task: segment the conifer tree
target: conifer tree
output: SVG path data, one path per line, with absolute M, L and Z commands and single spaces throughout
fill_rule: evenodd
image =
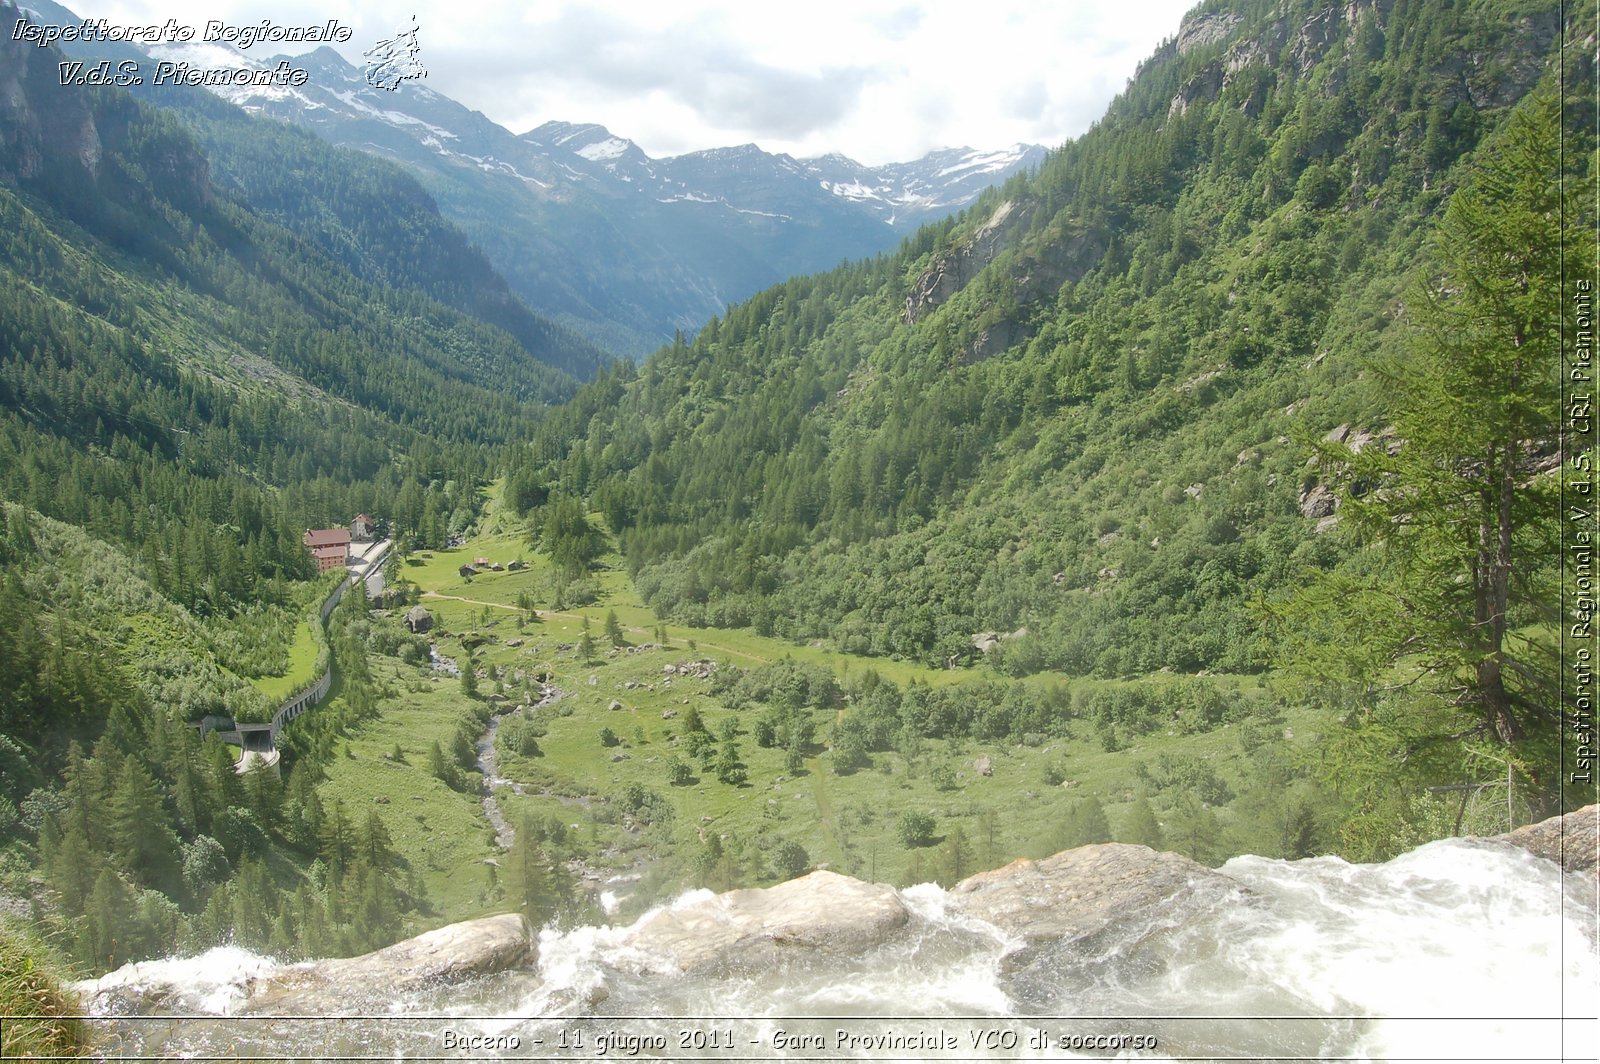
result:
M 53 839 L 46 833 L 42 833 L 41 843 L 47 843 L 46 859 L 51 884 L 59 895 L 63 911 L 72 915 L 84 912 L 104 861 L 91 849 L 79 822 L 69 819 L 58 838 Z
M 1563 239 L 1563 210 L 1569 226 L 1586 216 L 1581 173 L 1561 171 L 1559 104 L 1545 96 L 1533 98 L 1515 112 L 1446 211 L 1435 253 L 1439 267 L 1414 305 L 1417 330 L 1406 360 L 1380 371 L 1395 443 L 1354 448 L 1326 442 L 1319 451 L 1342 499 L 1342 511 L 1371 542 L 1382 546 L 1381 564 L 1371 578 L 1326 577 L 1282 616 L 1289 621 L 1281 653 L 1304 671 L 1351 675 L 1368 692 L 1381 687 L 1391 664 L 1407 658 L 1445 702 L 1465 714 L 1478 733 L 1499 744 L 1514 744 L 1534 726 L 1549 727 L 1554 718 L 1550 667 L 1517 628 L 1550 619 L 1554 598 L 1544 559 L 1552 557 L 1559 535 L 1554 477 L 1539 475 L 1540 462 L 1557 453 L 1561 324 L 1572 325 L 1572 303 L 1561 292 L 1562 273 L 1580 277 L 1578 240 Z
M 342 885 L 348 895 L 350 918 L 350 948 L 352 952 L 370 950 L 390 943 L 398 932 L 400 924 L 399 899 L 391 879 L 369 863 L 364 853 L 359 855 Z
M 283 801 L 283 789 L 281 776 L 258 757 L 244 774 L 243 780 L 245 792 L 246 806 L 253 812 L 264 830 L 276 830 L 280 820 Z
M 570 886 L 561 870 L 555 866 L 541 844 L 542 836 L 537 823 L 531 815 L 526 815 L 519 826 L 514 846 L 508 858 L 510 896 L 534 927 L 542 927 L 570 904 Z
M 384 821 L 375 808 L 368 812 L 367 819 L 357 843 L 359 856 L 371 867 L 377 871 L 386 873 L 394 867 L 397 857 L 393 847 L 392 838 Z
M 322 831 L 319 836 L 319 856 L 328 863 L 331 877 L 338 877 L 350 863 L 356 853 L 356 841 L 353 828 L 345 811 L 342 800 L 336 800 L 331 811 L 326 816 Z
M 1108 820 L 1101 804 L 1095 797 L 1089 797 L 1074 804 L 1058 835 L 1060 849 L 1070 848 L 1096 843 L 1111 842 L 1111 833 Z
M 804 771 L 805 759 L 805 745 L 801 730 L 795 727 L 790 733 L 789 741 L 785 748 L 785 772 L 790 776 L 797 776 Z
M 953 884 L 965 878 L 971 870 L 972 853 L 970 843 L 961 825 L 954 825 L 947 835 L 942 850 L 942 866 L 941 882 Z
M 1165 840 L 1162 830 L 1149 802 L 1145 796 L 1141 795 L 1134 800 L 1129 812 L 1127 826 L 1123 834 L 1123 841 L 1147 846 L 1156 850 L 1164 849 Z
M 93 965 L 109 969 L 117 966 L 127 959 L 125 948 L 129 930 L 127 917 L 133 901 L 133 893 L 117 873 L 109 866 L 102 869 L 96 880 L 82 920 L 75 929 L 79 955 Z
M 116 788 L 108 804 L 109 827 L 112 846 L 122 868 L 145 884 L 167 891 L 176 891 L 181 883 L 178 856 L 178 840 L 170 825 L 164 806 L 161 792 L 155 780 L 136 758 L 130 757 L 125 760 Z
M 459 769 L 447 758 L 439 742 L 435 740 L 432 744 L 429 751 L 429 761 L 430 771 L 435 777 L 453 789 L 459 785 L 460 779 Z

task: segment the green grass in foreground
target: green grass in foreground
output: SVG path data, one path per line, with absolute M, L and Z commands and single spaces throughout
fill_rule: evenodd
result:
M 66 987 L 66 977 L 51 966 L 41 945 L 26 932 L 7 921 L 0 921 L 0 1015 L 6 1015 L 0 1049 L 6 1059 L 27 1060 L 86 1057 L 95 1050 L 88 1025 L 72 1016 L 81 1012 L 81 1005 Z

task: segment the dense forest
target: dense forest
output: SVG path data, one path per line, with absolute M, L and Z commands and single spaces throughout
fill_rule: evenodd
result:
M 273 582 L 308 577 L 299 531 L 370 509 L 430 544 L 461 532 L 477 503 L 470 486 L 491 471 L 490 448 L 531 432 L 540 406 L 570 394 L 574 381 L 551 362 L 591 371 L 598 353 L 527 313 L 473 274 L 485 271 L 413 183 L 357 154 L 316 148 L 286 131 L 212 133 L 210 154 L 173 118 L 118 93 L 60 93 L 48 53 L 11 44 L 7 77 L 16 83 L 4 131 L 10 168 L 0 202 L 5 217 L 0 378 L 0 489 L 9 498 L 129 548 L 146 561 L 146 577 L 177 603 L 205 612 L 282 599 Z M 227 173 L 303 173 L 294 218 L 252 206 Z M 467 302 L 468 290 L 491 302 L 511 332 L 449 305 Z M 246 143 L 301 164 L 277 171 L 254 157 L 227 168 Z M 266 187 L 254 195 L 282 207 L 283 194 Z
M 265 720 L 274 706 L 247 678 L 283 672 L 295 628 L 326 591 L 301 542 L 302 531 L 377 513 L 403 547 L 442 546 L 474 522 L 500 446 L 530 434 L 547 404 L 565 399 L 601 359 L 597 351 L 520 306 L 408 177 L 354 153 L 333 151 L 286 130 L 239 128 L 244 116 L 192 99 L 181 118 L 116 91 L 63 89 L 52 52 L 7 41 L 1 76 L 6 101 L 0 113 L 0 398 L 0 620 L 9 635 L 0 688 L 0 834 L 31 845 L 7 851 L 6 882 L 22 897 L 31 874 L 54 889 L 44 918 L 79 962 L 104 967 L 185 941 L 212 942 L 254 924 L 350 953 L 394 938 L 396 906 L 418 904 L 385 854 L 381 821 L 354 823 L 332 809 L 328 850 L 314 795 L 320 728 L 337 728 L 339 710 L 299 728 L 293 774 L 238 777 L 226 747 L 190 726 L 205 717 Z M 331 641 L 345 711 L 368 712 L 354 642 L 336 637 Z M 274 891 L 320 859 L 313 899 L 300 894 L 291 931 Z M 254 171 L 299 185 L 243 188 L 230 176 Z M 268 150 L 298 166 L 270 167 L 247 151 Z
M 940 795 L 961 784 L 927 753 L 997 742 L 1026 751 L 1086 740 L 1110 756 L 1152 737 L 1227 734 L 1248 779 L 1170 752 L 1139 761 L 1116 835 L 1217 861 L 1233 852 L 1374 859 L 1452 825 L 1428 789 L 1506 780 L 1530 818 L 1584 798 L 1556 790 L 1554 471 L 1595 446 L 1557 428 L 1558 340 L 1573 314 L 1558 279 L 1593 272 L 1568 232 L 1593 232 L 1593 113 L 1573 86 L 1594 83 L 1592 48 L 1563 50 L 1594 18 L 1549 2 L 1207 0 L 1146 63 L 1095 127 L 956 217 L 917 232 L 897 253 L 777 285 L 634 365 L 618 364 L 527 310 L 403 172 L 197 95 L 150 99 L 57 85 L 52 52 L 0 41 L 0 632 L 0 887 L 83 969 L 230 940 L 287 956 L 372 949 L 438 912 L 377 803 L 359 813 L 320 797 L 358 726 L 433 684 L 429 644 L 351 593 L 317 634 L 338 678 L 331 701 L 284 735 L 284 772 L 235 772 L 235 753 L 193 725 L 208 717 L 263 720 L 274 704 L 254 681 L 285 673 L 299 628 L 325 592 L 300 533 L 375 513 L 415 571 L 448 570 L 431 553 L 481 533 L 486 497 L 503 498 L 496 548 L 538 556 L 540 608 L 557 613 L 594 603 L 622 574 L 651 610 L 657 638 L 641 646 L 609 612 L 602 651 L 589 631 L 549 651 L 592 688 L 597 660 L 670 645 L 665 626 L 732 631 L 912 669 L 910 680 L 753 656 L 703 676 L 716 728 L 674 708 L 661 792 L 635 781 L 597 805 L 627 834 L 662 839 L 690 782 L 739 789 L 755 763 L 841 776 L 915 766 Z M 491 704 L 525 700 L 496 740 L 503 758 L 533 772 L 561 713 L 538 715 L 534 671 L 477 667 L 497 623 L 540 624 L 531 574 L 514 603 L 468 599 L 449 742 L 389 755 L 475 803 L 474 749 Z M 804 848 L 709 834 L 681 864 L 721 887 L 805 870 Z M 548 914 L 567 882 L 539 845 L 579 860 L 581 843 L 555 820 L 524 829 L 510 861 L 526 911 Z M 934 868 L 932 818 L 907 812 L 897 828 L 919 874 L 949 880 L 972 868 L 965 835 L 952 830 Z M 1100 795 L 1086 793 L 1037 843 L 1062 847 L 1112 837 Z M 1284 711 L 1313 713 L 1326 729 L 1313 758 L 1292 747 Z M 641 723 L 633 736 L 602 728 L 596 760 L 652 743 Z M 1064 785 L 1063 754 L 1043 754 L 1042 786 Z
M 1376 395 L 1355 382 L 1367 360 L 1394 356 L 1405 342 L 1395 320 L 1413 264 L 1480 140 L 1544 71 L 1519 50 L 1556 42 L 1555 8 L 1408 3 L 1387 11 L 1358 5 L 1353 25 L 1301 5 L 1205 15 L 1196 21 L 1225 31 L 1164 46 L 1095 130 L 1057 152 L 1036 177 L 991 193 L 961 220 L 925 230 L 898 255 L 777 286 L 645 363 L 598 380 L 541 427 L 520 475 L 592 501 L 621 539 L 645 595 L 667 617 L 739 625 L 937 663 L 972 660 L 974 632 L 1028 630 L 998 653 L 1004 671 L 1120 675 L 1157 669 L 1255 669 L 1265 664 L 1246 603 L 1341 554 L 1338 535 L 1316 536 L 1302 512 L 1306 450 L 1294 441 L 1347 423 L 1384 429 Z M 1477 47 L 1506 50 L 1463 81 L 1456 57 Z
M 1514 211 L 1508 188 L 1564 190 L 1567 226 L 1583 218 L 1593 117 L 1558 87 L 1589 84 L 1591 57 L 1574 48 L 1565 74 L 1544 59 L 1586 23 L 1554 6 L 1413 1 L 1324 10 L 1314 4 L 1203 4 L 1150 60 L 1095 128 L 946 225 L 926 228 L 898 254 L 778 285 L 634 368 L 604 374 L 542 425 L 513 475 L 513 498 L 585 498 L 619 536 L 635 584 L 662 618 L 737 627 L 945 668 L 982 664 L 998 674 L 1126 678 L 1157 672 L 1270 674 L 1291 685 L 1285 696 L 1407 721 L 1371 741 L 1395 754 L 1419 744 L 1448 761 L 1482 732 L 1432 712 L 1496 699 L 1490 738 L 1528 741 L 1516 760 L 1528 780 L 1550 782 L 1556 719 L 1549 654 L 1556 565 L 1550 471 L 1560 462 L 1555 420 L 1562 275 L 1584 269 L 1577 242 L 1562 243 L 1560 199 L 1517 203 L 1532 219 L 1507 240 L 1550 250 L 1520 274 L 1533 291 L 1494 334 L 1475 323 L 1478 308 L 1428 305 L 1503 263 L 1478 237 Z M 1454 462 L 1459 476 L 1433 498 L 1438 536 L 1464 514 L 1445 494 L 1474 498 L 1471 470 L 1498 469 L 1503 486 L 1519 485 L 1520 516 L 1496 569 L 1435 542 L 1430 580 L 1501 581 L 1495 600 L 1415 602 L 1384 638 L 1376 616 L 1334 625 L 1299 592 L 1308 582 L 1334 614 L 1426 582 L 1381 527 L 1416 515 L 1363 498 L 1388 479 L 1409 494 L 1428 469 Z M 1458 348 L 1465 321 L 1481 345 L 1515 344 L 1527 365 L 1482 368 Z M 1431 450 L 1449 417 L 1500 428 L 1480 449 Z M 1416 629 L 1428 608 L 1457 619 L 1456 651 Z M 1509 674 L 1505 685 L 1456 682 L 1486 657 Z M 1514 423 L 1496 412 L 1507 389 L 1525 406 Z M 1469 394 L 1428 418 L 1419 414 L 1458 386 Z M 1353 682 L 1340 657 L 1365 660 L 1365 677 Z M 1494 648 L 1462 633 L 1494 629 Z M 1408 684 L 1408 669 L 1438 683 Z

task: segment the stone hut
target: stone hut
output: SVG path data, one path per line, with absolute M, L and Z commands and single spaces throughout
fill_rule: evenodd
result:
M 434 621 L 429 612 L 423 606 L 418 605 L 413 607 L 406 613 L 404 621 L 409 630 L 416 635 L 428 632 L 433 627 Z

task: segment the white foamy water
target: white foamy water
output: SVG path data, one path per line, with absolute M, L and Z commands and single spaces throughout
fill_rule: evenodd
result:
M 371 1008 L 397 1017 L 322 1025 L 232 1021 L 168 1021 L 161 1029 L 161 1048 L 191 1054 L 258 1049 L 275 1057 L 324 1055 L 333 1043 L 382 1058 L 524 1056 L 577 1060 L 630 1055 L 674 1059 L 833 1059 L 1322 1058 L 1457 1061 L 1593 1059 L 1600 1050 L 1593 1019 L 1563 1024 L 1560 1017 L 1593 1017 L 1600 994 L 1594 883 L 1507 845 L 1455 839 L 1432 844 L 1383 865 L 1352 865 L 1331 857 L 1293 863 L 1243 856 L 1221 868 L 1239 889 L 1182 894 L 1160 911 L 1132 917 L 1087 941 L 1030 947 L 980 921 L 954 913 L 944 890 L 928 884 L 899 892 L 911 920 L 887 942 L 847 954 L 801 951 L 780 966 L 691 976 L 631 945 L 636 924 L 542 931 L 536 970 L 492 977 Z M 178 1010 L 227 1015 L 240 1009 L 244 982 L 272 970 L 272 962 L 237 949 L 113 973 L 121 984 L 175 980 L 182 988 Z M 446 1033 L 521 1042 L 516 1051 L 446 1051 Z M 1155 1051 L 1072 1039 L 1156 1038 Z M 116 1032 L 132 1048 L 142 1044 L 139 1021 L 123 1021 Z M 703 902 L 709 893 L 695 890 L 672 904 Z
M 178 995 L 171 1010 L 224 1016 L 233 1014 L 246 998 L 251 980 L 269 975 L 282 967 L 277 961 L 236 946 L 220 946 L 189 958 L 156 960 L 131 963 L 89 984 L 98 990 L 135 989 L 170 985 L 177 988 Z

